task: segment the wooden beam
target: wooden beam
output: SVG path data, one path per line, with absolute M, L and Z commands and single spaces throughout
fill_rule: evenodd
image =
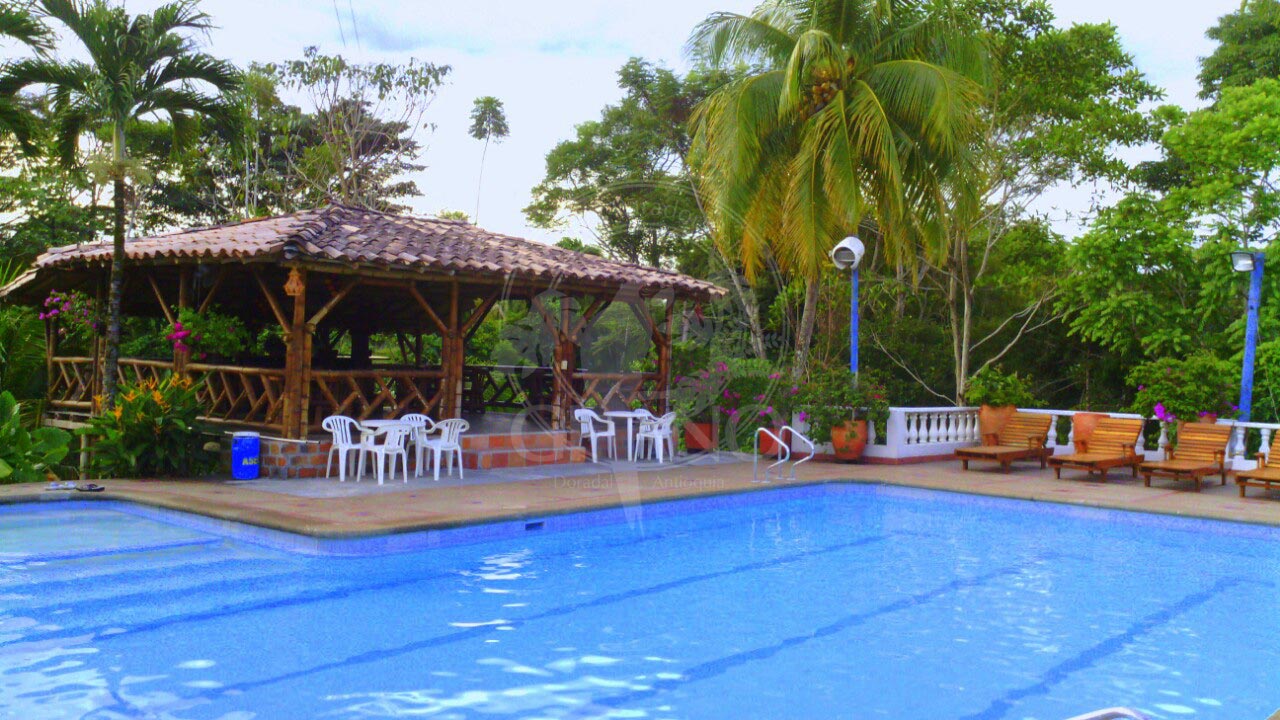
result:
M 158 284 L 151 273 L 146 273 L 147 279 L 154 293 L 159 305 L 171 326 L 175 323 L 175 319 L 167 304 Z
M 285 326 L 288 338 L 285 373 L 285 391 L 282 431 L 285 438 L 302 438 L 307 430 L 309 407 L 311 364 L 311 328 L 307 325 L 306 306 L 307 272 L 301 269 L 302 291 L 293 297 L 292 322 Z M 265 292 L 266 287 L 259 274 L 255 272 L 255 276 Z
M 597 315 L 609 302 L 606 296 L 597 296 L 593 301 L 583 312 L 579 320 L 571 330 L 570 335 L 575 341 L 579 339 L 583 331 L 589 327 Z
M 286 318 L 276 298 L 262 277 L 260 272 L 257 268 L 253 268 L 251 272 L 262 292 L 266 298 L 272 311 L 281 327 L 287 334 L 291 329 L 291 324 Z M 305 292 L 300 296 L 305 298 Z
M 439 333 L 443 335 L 448 332 L 448 327 L 417 289 L 416 285 L 411 283 L 408 286 L 411 296 L 415 299 L 423 310 L 436 326 Z
M 348 296 L 353 289 L 362 283 L 359 278 L 353 278 L 346 283 L 316 314 L 312 316 L 308 323 L 313 329 L 344 299 Z
M 203 314 L 209 307 L 229 272 L 227 265 L 220 265 L 218 272 L 212 285 L 196 311 Z
M 476 308 L 464 323 L 461 330 L 464 336 L 470 337 L 478 326 L 488 314 L 498 299 L 500 293 L 494 292 L 483 300 L 480 305 Z

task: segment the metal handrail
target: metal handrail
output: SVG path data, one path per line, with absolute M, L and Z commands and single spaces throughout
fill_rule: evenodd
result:
M 1147 716 L 1135 710 L 1121 707 L 1115 707 L 1087 713 L 1070 718 L 1067 720 L 1150 720 Z
M 807 456 L 795 462 L 791 465 L 790 476 L 792 480 L 797 479 L 797 467 L 801 464 L 811 461 L 816 456 L 816 445 L 813 441 L 790 425 L 784 425 L 780 430 L 781 434 L 786 435 L 789 431 L 791 439 L 797 439 L 808 445 L 809 451 Z
M 783 443 L 782 439 L 767 428 L 761 427 L 756 430 L 753 439 L 753 483 L 770 483 L 770 474 L 773 469 L 789 461 L 791 453 L 789 445 Z M 779 448 L 779 459 L 765 469 L 763 482 L 759 478 L 758 472 L 759 460 L 759 441 L 762 432 L 774 440 Z M 785 477 L 779 472 L 778 479 Z

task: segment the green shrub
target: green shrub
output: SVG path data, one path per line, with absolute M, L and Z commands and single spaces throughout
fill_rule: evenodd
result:
M 61 464 L 69 452 L 70 434 L 60 429 L 45 427 L 28 430 L 24 425 L 21 415 L 21 407 L 10 392 L 0 392 L 0 483 L 41 482 L 62 470 Z
M 708 368 L 675 376 L 671 396 L 672 407 L 680 417 L 680 422 L 713 422 L 718 426 L 721 447 L 729 450 L 748 449 L 752 447 L 754 432 L 760 426 L 779 426 L 790 422 L 794 401 L 799 389 L 770 363 L 756 359 L 731 358 L 713 364 Z
M 1232 403 L 1239 387 L 1239 368 L 1233 363 L 1222 360 L 1207 352 L 1200 352 L 1183 358 L 1164 358 L 1137 366 L 1129 373 L 1128 380 L 1138 391 L 1130 411 L 1167 422 L 1179 420 L 1194 420 L 1202 416 L 1234 417 L 1239 409 Z
M 199 361 L 212 356 L 225 359 L 238 357 L 249 346 L 251 339 L 250 334 L 241 321 L 236 318 L 211 309 L 202 313 L 188 308 L 179 311 L 177 323 L 166 333 L 166 339 L 173 343 L 174 349 L 188 351 L 192 360 Z
M 87 427 L 79 432 L 89 436 L 92 446 L 91 467 L 98 477 L 131 478 L 174 477 L 194 477 L 212 472 L 218 465 L 218 443 L 206 443 L 202 436 L 209 431 L 198 419 L 204 410 L 197 396 L 197 387 L 188 377 L 170 375 L 159 381 L 152 380 L 122 387 L 115 408 L 91 419 Z
M 885 387 L 873 371 L 861 371 L 856 379 L 847 368 L 813 370 L 809 380 L 800 391 L 797 404 L 800 409 L 800 419 L 808 424 L 808 436 L 817 443 L 830 442 L 832 429 L 848 421 L 863 419 L 872 423 L 883 434 L 888 416 L 889 404 Z
M 1004 373 L 998 367 L 987 366 L 970 378 L 965 393 L 965 400 L 972 405 L 986 405 L 994 407 L 1014 406 L 1021 407 L 1035 407 L 1040 404 L 1039 400 L 1031 391 L 1028 382 L 1016 373 Z
M 23 400 L 39 398 L 44 396 L 46 366 L 45 357 L 45 325 L 27 307 L 14 307 L 0 308 L 0 390 L 10 391 L 17 398 Z

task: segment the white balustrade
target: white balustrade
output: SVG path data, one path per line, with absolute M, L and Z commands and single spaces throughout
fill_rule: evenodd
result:
M 869 427 L 870 437 L 866 452 L 868 458 L 886 461 L 908 461 L 950 457 L 956 449 L 980 444 L 981 439 L 977 407 L 924 407 L 918 408 L 890 407 L 883 442 L 879 441 L 874 427 Z M 1266 451 L 1280 427 L 1280 423 L 1241 423 L 1224 419 L 1217 422 L 1235 427 L 1228 447 L 1229 469 L 1238 470 L 1252 468 L 1255 460 L 1246 454 L 1247 429 L 1257 429 L 1261 435 L 1260 451 Z M 1074 452 L 1074 423 L 1070 420 L 1080 411 L 1053 409 L 1020 409 L 1021 412 L 1051 416 L 1048 444 L 1057 455 Z M 1164 460 L 1171 430 L 1167 423 L 1161 423 L 1157 448 L 1145 449 L 1145 432 L 1140 437 L 1134 449 L 1150 460 Z M 1067 420 L 1069 427 L 1064 442 L 1058 442 L 1058 429 L 1061 420 Z M 1128 413 L 1099 413 L 1113 418 L 1144 419 L 1139 415 Z M 818 452 L 830 452 L 829 445 L 821 448 Z

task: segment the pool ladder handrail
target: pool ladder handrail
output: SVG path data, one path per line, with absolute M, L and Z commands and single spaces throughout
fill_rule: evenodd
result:
M 816 445 L 813 441 L 790 425 L 784 425 L 779 432 L 784 436 L 789 436 L 793 441 L 798 440 L 808 445 L 808 455 L 792 464 L 790 470 L 790 477 L 793 481 L 797 479 L 797 474 L 796 470 L 799 465 L 810 461 L 816 456 Z M 790 451 L 790 443 L 788 445 Z
M 753 442 L 753 483 L 771 483 L 770 474 L 775 468 L 788 462 L 790 458 L 791 452 L 789 445 L 785 444 L 780 437 L 768 428 L 758 427 L 754 435 Z M 779 449 L 779 459 L 765 468 L 763 481 L 759 476 L 759 464 L 760 456 L 759 447 L 760 437 L 762 433 L 774 440 Z M 778 479 L 782 479 L 785 477 L 779 470 Z
M 796 469 L 799 465 L 812 460 L 816 454 L 816 446 L 814 442 L 791 426 L 787 425 L 780 428 L 777 434 L 768 428 L 763 427 L 757 428 L 754 438 L 753 457 L 753 482 L 760 483 L 768 483 L 772 481 L 771 475 L 776 468 L 789 462 L 793 452 L 790 442 L 784 442 L 782 438 L 787 437 L 793 440 L 798 440 L 808 445 L 808 454 L 803 458 L 791 464 L 789 475 L 780 470 L 776 473 L 776 479 L 797 479 Z M 765 468 L 763 481 L 759 476 L 759 443 L 761 432 L 773 439 L 779 448 L 779 459 Z
M 1121 707 L 1115 707 L 1091 712 L 1070 718 L 1067 720 L 1150 720 L 1147 716 L 1135 710 Z

